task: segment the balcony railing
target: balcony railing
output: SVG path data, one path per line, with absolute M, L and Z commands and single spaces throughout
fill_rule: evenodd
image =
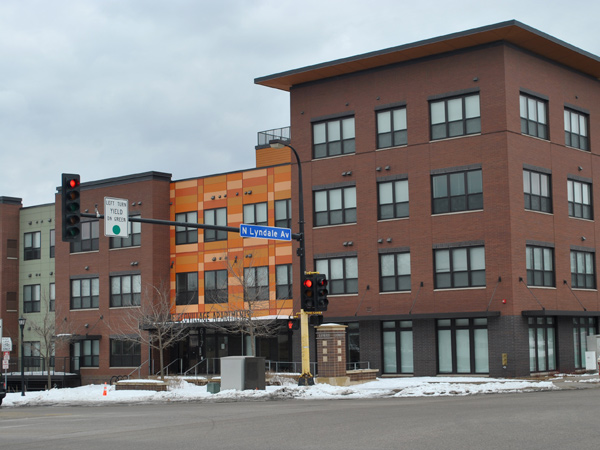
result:
M 288 142 L 291 138 L 291 133 L 289 125 L 288 127 L 279 128 L 258 132 L 258 136 L 257 143 L 258 146 L 265 146 L 269 145 L 269 141 L 276 139 L 287 140 Z

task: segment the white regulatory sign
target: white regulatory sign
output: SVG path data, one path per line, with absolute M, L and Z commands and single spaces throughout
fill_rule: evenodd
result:
M 2 340 L 2 352 L 11 352 L 12 350 L 12 339 L 9 337 L 3 337 Z
M 128 200 L 124 199 L 105 197 L 104 200 L 104 212 L 105 236 L 116 237 L 129 237 L 128 226 L 129 221 L 128 218 Z

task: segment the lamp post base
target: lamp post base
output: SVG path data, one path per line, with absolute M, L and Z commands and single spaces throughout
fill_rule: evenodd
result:
M 313 376 L 309 373 L 303 373 L 299 378 L 298 382 L 298 386 L 311 386 L 315 384 Z

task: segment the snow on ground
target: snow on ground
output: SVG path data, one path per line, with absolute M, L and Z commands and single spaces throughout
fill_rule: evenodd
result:
M 285 378 L 281 386 L 267 386 L 265 390 L 247 390 L 243 391 L 227 390 L 214 394 L 209 393 L 206 386 L 197 386 L 184 380 L 170 379 L 168 392 L 158 392 L 147 390 L 115 390 L 115 386 L 107 386 L 104 394 L 105 385 L 89 385 L 75 388 L 53 389 L 48 391 L 28 392 L 23 396 L 19 393 L 8 393 L 1 406 L 6 407 L 33 406 L 99 406 L 105 404 L 129 404 L 201 401 L 207 402 L 262 401 L 280 399 L 312 399 L 369 398 L 455 396 L 557 389 L 552 381 L 501 379 L 478 377 L 416 377 L 412 378 L 386 378 L 366 383 L 342 387 L 325 384 L 316 384 L 312 386 L 298 386 L 296 381 Z M 146 383 L 150 380 L 137 380 Z

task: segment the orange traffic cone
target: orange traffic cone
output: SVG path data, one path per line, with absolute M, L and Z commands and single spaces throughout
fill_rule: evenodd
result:
M 107 384 L 106 381 L 104 385 L 103 396 L 107 396 Z

